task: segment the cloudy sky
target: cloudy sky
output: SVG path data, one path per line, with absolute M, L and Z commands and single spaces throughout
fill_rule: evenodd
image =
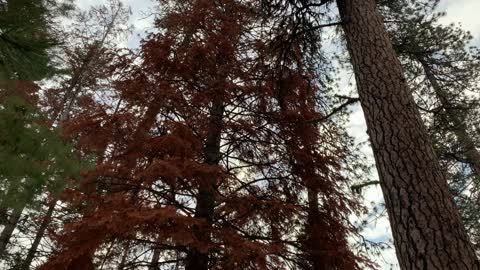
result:
M 480 10 L 480 0 L 441 0 L 438 11 L 446 11 L 447 15 L 442 19 L 442 23 L 460 23 L 464 29 L 470 31 L 474 37 L 474 45 L 480 45 L 480 19 L 478 19 L 478 13 Z M 133 15 L 130 22 L 134 27 L 135 31 L 126 43 L 131 47 L 137 46 L 142 34 L 151 27 L 152 18 L 147 16 L 149 9 L 155 5 L 155 0 L 122 0 L 125 4 L 131 7 Z M 391 238 L 391 234 L 388 219 L 384 217 L 377 219 L 370 219 L 370 224 L 363 233 L 366 238 L 373 241 L 387 241 Z M 352 108 L 353 113 L 350 120 L 349 131 L 356 139 L 358 143 L 367 142 L 366 128 L 363 117 L 362 111 L 358 108 Z M 399 269 L 396 262 L 395 251 L 392 249 L 388 249 L 383 252 L 381 257 L 373 259 L 381 266 L 381 269 L 389 270 L 390 269 L 395 270 Z M 363 191 L 366 205 L 381 205 L 383 202 L 380 187 L 374 186 Z M 90 6 L 104 3 L 106 0 L 76 0 L 79 7 L 86 9 Z M 364 145 L 363 150 L 372 162 L 374 161 L 368 145 Z M 353 79 L 348 73 L 345 77 Z M 348 81 L 340 82 L 346 85 Z

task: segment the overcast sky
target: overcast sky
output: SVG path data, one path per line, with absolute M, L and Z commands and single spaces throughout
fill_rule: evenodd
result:
M 446 24 L 453 23 L 460 23 L 464 29 L 470 31 L 474 37 L 474 41 L 475 45 L 480 45 L 480 19 L 478 18 L 480 10 L 480 0 L 441 0 L 440 6 L 438 11 L 446 11 L 447 15 L 441 21 Z M 134 26 L 135 30 L 133 36 L 125 43 L 132 47 L 137 46 L 142 34 L 151 27 L 152 18 L 145 15 L 149 13 L 149 8 L 153 7 L 155 0 L 122 0 L 125 4 L 131 7 L 133 15 L 130 23 Z M 380 218 L 371 222 L 363 234 L 368 239 L 374 241 L 385 241 L 391 238 L 391 233 L 389 224 L 387 218 Z M 353 108 L 353 112 L 350 119 L 349 132 L 355 137 L 358 143 L 367 141 L 366 128 L 362 111 L 358 108 Z M 382 252 L 382 258 L 375 258 L 381 269 L 390 270 L 388 269 L 397 270 L 399 268 L 396 262 L 395 252 L 392 248 Z M 383 201 L 380 186 L 374 186 L 364 190 L 365 203 L 368 205 L 380 205 Z M 104 3 L 106 0 L 76 0 L 79 7 L 86 9 L 90 6 Z M 366 144 L 362 149 L 369 157 L 372 162 L 374 161 L 369 148 Z M 354 78 L 347 74 L 343 74 L 348 77 Z

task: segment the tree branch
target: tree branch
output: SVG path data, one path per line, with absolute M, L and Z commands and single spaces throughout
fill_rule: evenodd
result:
M 314 124 L 319 123 L 326 120 L 335 114 L 342 110 L 346 107 L 357 102 L 359 102 L 359 98 L 355 97 L 351 97 L 340 95 L 336 95 L 336 97 L 344 99 L 347 99 L 347 101 L 339 106 L 333 109 L 330 113 L 325 116 L 318 118 L 307 120 L 307 123 L 311 123 Z
M 366 182 L 354 185 L 351 186 L 351 190 L 355 193 L 360 193 L 363 188 L 371 185 L 375 185 L 380 184 L 380 181 L 370 181 Z

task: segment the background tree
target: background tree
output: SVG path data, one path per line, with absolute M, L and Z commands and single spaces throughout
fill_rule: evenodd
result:
M 94 95 L 101 91 L 108 91 L 110 79 L 108 70 L 117 55 L 122 54 L 122 49 L 117 47 L 117 42 L 122 41 L 129 30 L 127 23 L 130 10 L 119 1 L 111 0 L 105 5 L 92 7 L 87 11 L 78 10 L 72 13 L 73 20 L 65 31 L 62 43 L 56 51 L 57 55 L 56 64 L 62 67 L 63 71 L 52 79 L 50 87 L 43 89 L 45 94 L 41 99 L 42 108 L 50 119 L 51 126 L 62 126 L 64 122 L 68 120 L 71 115 L 77 113 L 77 103 L 87 96 Z M 56 213 L 58 197 L 47 199 L 44 213 L 40 212 L 41 221 L 39 226 L 33 226 L 36 230 L 30 247 L 22 263 L 23 269 L 29 269 L 36 256 L 42 240 L 45 242 L 44 235 Z M 51 250 L 44 250 L 42 257 L 46 258 Z
M 56 187 L 63 185 L 58 181 L 59 175 L 77 174 L 72 166 L 72 161 L 63 160 L 72 156 L 68 146 L 63 144 L 55 132 L 41 126 L 45 121 L 35 108 L 37 100 L 36 96 L 38 87 L 32 82 L 43 78 L 53 70 L 49 65 L 49 54 L 48 49 L 54 45 L 55 37 L 53 23 L 47 16 L 60 11 L 67 11 L 68 5 L 57 5 L 55 1 L 5 1 L 0 4 L 1 17 L 0 22 L 0 100 L 2 104 L 2 134 L 1 138 L 2 158 L 2 169 L 0 173 L 3 189 L 0 206 L 4 228 L 0 236 L 0 256 L 4 255 L 6 246 L 9 240 L 25 206 L 32 202 L 32 198 L 43 186 Z M 11 215 L 7 216 L 8 210 L 13 208 Z M 60 169 L 57 165 L 66 166 Z

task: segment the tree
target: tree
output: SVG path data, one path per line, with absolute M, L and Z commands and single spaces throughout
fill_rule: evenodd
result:
M 79 104 L 81 113 L 72 117 L 65 125 L 66 134 L 75 137 L 79 151 L 103 153 L 95 169 L 88 173 L 81 187 L 66 191 L 65 196 L 69 208 L 78 209 L 79 215 L 66 225 L 58 237 L 59 251 L 41 269 L 65 269 L 79 263 L 122 269 L 144 266 L 153 267 L 179 267 L 199 269 L 284 269 L 309 265 L 302 262 L 303 249 L 299 233 L 304 227 L 307 210 L 305 199 L 307 179 L 292 166 L 292 161 L 302 158 L 287 144 L 301 136 L 301 128 L 312 124 L 298 126 L 289 122 L 298 120 L 294 115 L 305 102 L 303 92 L 320 90 L 308 87 L 309 80 L 301 78 L 308 72 L 292 71 L 292 77 L 270 76 L 276 72 L 259 60 L 268 52 L 267 40 L 257 31 L 262 27 L 259 1 L 191 1 L 165 1 L 156 24 L 158 29 L 143 41 L 139 58 L 126 54 L 120 58 L 112 76 L 116 78 L 112 96 L 122 102 L 102 103 L 100 98 L 90 98 Z M 336 268 L 342 267 L 341 260 L 355 267 L 356 258 L 348 248 L 346 237 L 351 228 L 342 220 L 349 212 L 350 202 L 343 204 L 344 193 L 340 183 L 347 180 L 333 176 L 317 180 L 314 186 L 321 198 L 319 206 L 323 220 L 328 221 L 320 227 L 326 235 L 322 240 L 329 249 L 321 255 L 337 262 Z M 313 171 L 328 174 L 343 154 L 333 147 L 313 154 Z M 283 83 L 293 111 L 280 112 L 276 92 Z M 311 131 L 302 145 L 322 143 L 321 136 Z M 311 107 L 300 117 L 317 116 Z M 328 132 L 335 134 L 335 128 L 328 128 Z
M 0 255 L 4 256 L 8 242 L 24 209 L 35 201 L 35 196 L 46 188 L 53 193 L 58 193 L 68 184 L 64 179 L 78 176 L 82 166 L 71 146 L 62 141 L 60 136 L 56 130 L 50 130 L 41 114 L 33 107 L 20 98 L 12 97 L 3 102 L 4 106 L 0 112 L 1 118 L 0 126 L 2 127 L 0 148 L 2 164 L 0 168 L 0 176 L 7 193 L 2 198 L 2 208 L 14 208 L 0 236 Z
M 99 88 L 108 88 L 108 69 L 112 63 L 111 61 L 120 53 L 121 49 L 116 48 L 116 44 L 129 29 L 126 25 L 119 23 L 128 21 L 129 9 L 124 7 L 121 2 L 110 0 L 107 5 L 93 7 L 87 12 L 77 11 L 72 14 L 74 19 L 63 39 L 64 44 L 59 51 L 57 56 L 61 57 L 62 61 L 56 61 L 58 66 L 62 66 L 63 72 L 55 79 L 57 86 L 44 89 L 46 98 L 41 102 L 50 118 L 51 125 L 62 126 L 75 111 L 76 105 L 88 92 L 95 91 Z M 29 269 L 36 255 L 38 248 L 53 217 L 58 200 L 57 198 L 48 198 L 47 208 L 25 258 L 21 264 L 24 269 Z
M 388 212 L 395 242 L 398 259 L 403 269 L 415 269 L 428 268 L 449 269 L 453 268 L 478 269 L 478 262 L 447 186 L 446 179 L 441 173 L 438 160 L 405 79 L 401 65 L 395 53 L 376 6 L 376 1 L 337 0 L 341 22 L 335 23 L 317 24 L 328 18 L 323 7 L 331 1 L 277 1 L 267 6 L 277 12 L 277 16 L 303 17 L 306 23 L 297 28 L 306 27 L 304 31 L 311 31 L 334 25 L 341 25 L 345 34 L 345 38 L 356 78 L 360 100 L 364 113 Z M 384 1 L 388 5 L 401 5 L 406 3 L 399 1 Z
M 20 80 L 38 80 L 43 78 L 48 74 L 52 72 L 52 67 L 49 66 L 50 60 L 48 49 L 55 45 L 57 41 L 53 27 L 53 23 L 51 19 L 54 18 L 54 14 L 63 13 L 71 9 L 71 5 L 70 1 L 65 1 L 61 2 L 55 1 L 10 0 L 9 0 L 0 3 L 0 65 L 0 82 L 4 83 L 7 80 L 15 79 Z
M 305 204 L 301 219 L 303 223 L 299 238 L 300 252 L 298 256 L 300 269 L 359 269 L 363 263 L 371 266 L 365 258 L 354 253 L 346 239 L 356 232 L 354 228 L 345 224 L 349 217 L 344 215 L 358 210 L 357 202 L 342 191 L 349 179 L 342 174 L 349 169 L 342 165 L 352 153 L 347 150 L 338 127 L 330 117 L 341 109 L 337 108 L 329 112 L 326 108 L 328 90 L 327 85 L 331 83 L 329 76 L 332 71 L 329 67 L 330 63 L 322 54 L 321 49 L 304 42 L 305 39 L 320 40 L 319 32 L 315 33 L 293 29 L 302 22 L 293 20 L 287 23 L 273 19 L 273 23 L 269 21 L 265 36 L 272 37 L 259 64 L 270 67 L 263 70 L 271 78 L 272 98 L 276 104 L 276 112 L 273 121 L 278 125 L 279 135 L 285 148 L 281 156 L 285 157 L 286 170 L 290 172 L 292 180 L 301 182 L 304 188 Z
M 440 171 L 439 163 L 408 88 L 400 63 L 396 56 L 374 1 L 341 0 L 337 2 L 347 43 L 356 77 L 361 104 L 364 111 L 370 138 L 375 157 L 395 242 L 398 258 L 402 269 L 417 269 L 428 268 L 449 269 L 453 268 L 472 269 L 479 269 L 479 264 L 449 192 L 445 178 Z
M 0 22 L 0 97 L 2 104 L 2 132 L 1 136 L 2 164 L 0 175 L 4 191 L 1 197 L 0 208 L 3 216 L 1 221 L 5 226 L 0 236 L 0 256 L 4 257 L 6 247 L 24 208 L 33 202 L 35 197 L 45 186 L 55 193 L 65 182 L 58 181 L 61 176 L 77 175 L 74 158 L 70 146 L 62 142 L 57 132 L 45 127 L 46 121 L 36 108 L 38 86 L 32 81 L 42 79 L 52 72 L 53 68 L 49 66 L 50 56 L 48 51 L 55 44 L 56 38 L 52 22 L 48 16 L 58 12 L 68 10 L 68 5 L 59 4 L 55 1 L 5 1 L 0 4 L 1 17 Z M 13 208 L 10 217 L 6 217 L 9 208 Z
M 436 151 L 441 161 L 442 168 L 448 177 L 450 188 L 455 197 L 456 202 L 462 214 L 464 222 L 474 242 L 478 241 L 478 203 L 478 181 L 480 174 L 480 153 L 477 149 L 478 145 L 473 128 L 478 125 L 478 113 L 477 80 L 479 73 L 478 48 L 467 46 L 472 38 L 470 34 L 453 25 L 447 26 L 442 25 L 437 21 L 443 14 L 433 13 L 438 3 L 434 2 L 430 7 L 419 4 L 386 9 L 386 20 L 395 22 L 387 26 L 393 41 L 394 46 L 399 55 L 412 89 L 418 89 L 415 93 L 417 103 L 426 121 L 429 133 L 433 140 Z M 465 194 L 466 189 L 471 194 Z

